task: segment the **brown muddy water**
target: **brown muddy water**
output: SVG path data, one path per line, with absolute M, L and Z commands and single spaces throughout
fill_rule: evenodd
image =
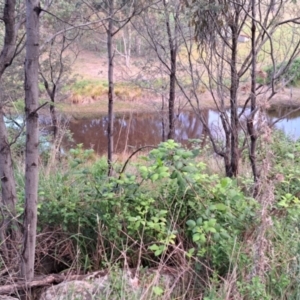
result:
M 125 113 L 114 117 L 114 141 L 116 153 L 129 152 L 146 145 L 157 145 L 167 137 L 168 129 L 167 114 L 163 115 L 159 113 Z M 68 127 L 73 137 L 73 141 L 64 141 L 63 145 L 66 150 L 79 144 L 83 144 L 84 149 L 93 149 L 99 154 L 104 154 L 107 150 L 107 131 L 108 119 L 106 115 L 101 117 L 92 119 L 71 119 L 69 123 Z M 199 139 L 205 135 L 205 131 L 203 125 L 197 116 L 192 111 L 185 111 L 180 113 L 176 120 L 175 131 L 175 140 L 185 145 L 189 143 L 189 139 Z M 296 139 L 300 138 L 300 110 L 286 115 L 290 110 L 277 108 L 269 111 L 262 117 L 270 124 L 283 117 L 283 119 L 278 121 L 275 125 L 276 128 L 282 130 L 288 135 Z M 216 111 L 211 110 L 207 110 L 203 112 L 214 135 L 220 139 L 224 136 L 219 115 Z M 249 113 L 246 110 L 245 114 Z

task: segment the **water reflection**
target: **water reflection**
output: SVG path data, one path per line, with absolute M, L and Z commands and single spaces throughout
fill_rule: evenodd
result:
M 283 130 L 285 134 L 289 135 L 293 138 L 295 139 L 299 139 L 300 137 L 300 108 L 295 110 L 296 109 L 282 108 L 277 108 L 268 111 L 268 115 L 272 120 L 273 122 L 281 118 L 276 124 L 276 128 Z
M 168 131 L 167 124 L 167 115 L 162 115 L 158 113 L 126 113 L 126 114 L 115 116 L 114 121 L 114 136 L 115 152 L 119 153 L 125 151 L 130 151 L 142 146 L 149 145 L 156 145 L 165 139 Z M 105 116 L 97 119 L 72 119 L 69 124 L 69 128 L 73 135 L 74 140 L 71 145 L 69 142 L 66 147 L 73 147 L 77 144 L 82 143 L 85 148 L 93 148 L 97 153 L 104 154 L 107 150 L 107 132 L 108 118 Z M 197 116 L 192 111 L 186 111 L 180 113 L 177 117 L 175 128 L 175 140 L 183 144 L 187 144 L 189 139 L 198 139 L 205 135 L 205 129 Z M 300 111 L 293 113 L 276 123 L 276 127 L 291 135 L 295 138 L 300 138 Z M 219 113 L 212 110 L 207 110 L 202 112 L 204 117 L 207 121 L 215 137 L 223 138 L 223 132 Z M 287 115 L 288 110 L 269 110 L 265 117 L 268 123 L 272 123 L 283 116 Z M 249 113 L 246 110 L 245 114 Z
M 147 145 L 156 145 L 166 138 L 167 132 L 167 116 L 162 116 L 161 114 L 149 113 L 131 113 L 114 117 L 114 136 L 115 152 L 121 152 L 138 148 L 139 147 Z M 107 150 L 107 133 L 108 117 L 103 117 L 98 119 L 83 119 L 70 121 L 69 128 L 73 134 L 74 144 L 82 143 L 85 148 L 92 148 L 99 153 L 105 153 Z M 196 119 L 192 112 L 183 112 L 185 113 L 180 113 L 176 120 L 175 131 L 175 140 L 183 144 L 187 143 L 189 139 L 199 139 L 203 133 L 203 125 L 197 117 Z M 208 110 L 205 114 L 208 116 Z

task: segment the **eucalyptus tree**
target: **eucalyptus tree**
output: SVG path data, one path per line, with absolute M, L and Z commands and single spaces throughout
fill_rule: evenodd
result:
M 300 53 L 299 30 L 300 19 L 298 6 L 293 2 L 286 0 L 251 1 L 241 0 L 236 1 L 228 0 L 219 0 L 207 2 L 195 0 L 185 1 L 191 12 L 191 23 L 195 30 L 195 36 L 199 47 L 198 58 L 194 56 L 193 49 L 186 43 L 189 56 L 189 70 L 193 81 L 197 73 L 195 69 L 195 63 L 204 70 L 205 74 L 202 81 L 210 92 L 221 118 L 225 141 L 221 146 L 217 143 L 208 125 L 206 127 L 215 152 L 224 159 L 226 175 L 230 177 L 237 176 L 239 169 L 239 159 L 242 151 L 248 146 L 254 181 L 258 181 L 259 173 L 257 168 L 256 149 L 256 143 L 259 129 L 254 124 L 259 112 L 264 106 L 257 104 L 257 98 L 269 100 L 278 92 L 276 83 L 280 77 L 288 71 L 290 65 Z M 261 75 L 262 71 L 257 68 L 258 63 L 261 69 L 270 64 L 272 71 L 268 82 L 261 81 Z M 241 84 L 251 76 L 251 86 L 246 97 L 241 94 Z M 197 106 L 192 103 L 200 118 L 201 99 L 195 91 L 193 96 L 196 100 Z M 245 129 L 241 121 L 244 113 L 250 102 L 250 113 L 247 117 Z M 238 42 L 245 36 L 250 39 L 250 46 Z M 238 143 L 244 136 L 244 142 Z
M 108 175 L 112 175 L 112 158 L 114 150 L 114 143 L 113 139 L 114 131 L 113 121 L 114 99 L 114 60 L 116 51 L 114 47 L 114 37 L 138 14 L 144 9 L 144 6 L 150 5 L 152 1 L 146 3 L 142 0 L 137 1 L 135 0 L 103 0 L 99 1 L 95 0 L 90 3 L 95 13 L 95 17 L 104 19 L 102 23 L 106 36 L 107 53 L 108 63 L 108 72 L 107 76 L 108 80 L 108 122 L 107 133 L 108 147 L 107 151 L 108 163 Z
M 27 281 L 32 280 L 34 273 L 34 265 L 36 238 L 37 214 L 38 197 L 39 161 L 39 137 L 38 112 L 46 103 L 39 105 L 39 70 L 40 42 L 43 42 L 43 49 L 48 41 L 52 46 L 58 38 L 62 42 L 58 57 L 59 65 L 56 79 L 55 76 L 53 61 L 48 64 L 52 86 L 51 88 L 44 74 L 43 76 L 45 87 L 51 99 L 50 111 L 55 125 L 54 105 L 54 101 L 58 85 L 61 81 L 64 71 L 63 54 L 69 47 L 77 36 L 77 28 L 84 28 L 100 22 L 99 20 L 95 21 L 91 21 L 84 18 L 79 9 L 77 4 L 73 5 L 73 8 L 78 10 L 76 15 L 69 10 L 61 15 L 52 13 L 46 9 L 41 9 L 39 0 L 26 0 L 26 46 L 25 69 L 25 108 L 26 130 L 25 169 L 25 203 L 23 233 L 23 247 L 21 255 L 21 277 Z M 44 22 L 44 31 L 47 27 L 47 37 L 40 38 L 40 17 L 42 12 L 51 16 L 68 25 L 49 29 L 49 23 Z M 71 4 L 66 1 L 67 7 L 69 8 Z M 52 4 L 52 0 L 46 3 Z
M 174 138 L 175 122 L 175 107 L 177 87 L 176 82 L 178 59 L 178 54 L 182 41 L 179 28 L 189 25 L 185 14 L 182 8 L 182 2 L 178 0 L 174 1 L 170 1 L 162 0 L 146 10 L 139 16 L 139 22 L 133 23 L 135 28 L 142 37 L 151 50 L 151 61 L 153 61 L 151 68 L 157 64 L 154 58 L 158 59 L 159 65 L 159 73 L 163 73 L 168 77 L 168 89 L 165 88 L 163 83 L 164 90 L 168 92 L 168 132 L 167 136 L 169 140 Z M 155 70 L 155 75 L 159 74 Z M 189 38 L 186 35 L 185 38 Z
M 22 47 L 22 37 L 18 36 L 19 30 L 23 22 L 22 11 L 22 7 L 18 7 L 15 0 L 5 0 L 3 7 L 2 5 L 3 13 L 2 19 L 4 27 L 4 37 L 2 46 L 2 50 L 0 54 L 0 101 L 0 165 L 1 187 L 1 201 L 0 205 L 1 211 L 0 241 L 2 258 L 7 259 L 12 258 L 11 254 L 15 257 L 16 253 L 9 253 L 10 248 L 8 244 L 11 239 L 16 240 L 19 235 L 19 231 L 15 221 L 16 213 L 16 206 L 17 200 L 16 187 L 14 175 L 11 150 L 6 126 L 4 117 L 5 115 L 4 107 L 7 102 L 5 98 L 4 91 L 2 84 L 3 80 L 3 76 L 6 70 L 11 64 L 13 60 Z
M 66 97 L 66 93 L 63 93 L 63 87 L 72 82 L 71 71 L 71 67 L 77 58 L 79 50 L 76 44 L 77 39 L 80 34 L 80 30 L 74 30 L 73 32 L 65 33 L 55 37 L 52 39 L 43 55 L 40 55 L 40 64 L 39 73 L 41 77 L 43 85 L 50 100 L 50 104 L 49 105 L 54 139 L 56 138 L 58 131 L 58 119 L 56 109 L 56 102 L 60 100 L 64 97 Z
M 4 36 L 0 56 L 0 81 L 1 85 L 0 122 L 0 150 L 1 199 L 0 208 L 1 212 L 0 239 L 0 246 L 1 256 L 12 265 L 16 261 L 12 260 L 21 258 L 21 276 L 27 280 L 32 279 L 34 272 L 34 262 L 37 213 L 38 161 L 39 157 L 38 146 L 39 142 L 38 137 L 38 111 L 40 108 L 38 102 L 38 95 L 39 45 L 41 42 L 39 34 L 39 19 L 41 14 L 46 15 L 51 15 L 51 12 L 47 11 L 52 1 L 43 1 L 44 5 L 42 9 L 38 0 L 28 0 L 24 3 L 19 1 L 11 0 L 6 0 L 0 3 L 0 8 L 3 13 L 1 25 L 3 29 L 2 31 Z M 21 236 L 16 214 L 16 208 L 17 198 L 16 187 L 11 150 L 11 144 L 9 140 L 5 120 L 6 106 L 8 102 L 3 86 L 4 72 L 10 67 L 14 67 L 15 59 L 20 53 L 26 47 L 25 68 L 25 120 L 26 124 L 25 177 L 25 202 L 23 236 L 23 248 L 21 253 L 16 253 L 20 248 L 18 244 L 12 246 L 11 240 L 19 244 Z M 42 41 L 44 45 L 50 42 L 56 37 L 75 28 L 86 27 L 101 22 L 74 18 L 76 20 L 70 19 L 66 28 L 58 28 L 51 32 L 47 31 L 46 23 L 43 32 L 46 33 Z M 26 22 L 25 31 L 23 26 L 26 18 Z M 15 84 L 14 80 L 9 84 Z M 24 12 L 26 8 L 26 15 Z M 17 70 L 10 70 L 14 72 Z
M 39 103 L 38 70 L 39 72 L 39 21 L 41 10 L 39 0 L 26 0 L 26 46 L 25 69 L 25 81 L 24 85 L 25 91 L 25 106 L 26 128 L 26 146 L 25 169 L 25 202 L 23 242 L 23 249 L 21 255 L 21 277 L 28 281 L 32 279 L 34 275 L 34 265 L 36 238 L 37 216 L 38 194 L 38 186 L 39 168 L 38 170 L 39 151 L 38 147 L 39 143 L 38 115 Z

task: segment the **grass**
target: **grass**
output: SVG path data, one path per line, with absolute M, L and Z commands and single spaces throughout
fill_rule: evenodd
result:
M 101 116 L 107 115 L 108 105 L 108 99 L 103 99 L 98 101 L 97 101 L 83 105 L 72 105 L 68 103 L 63 103 L 58 105 L 58 109 L 62 112 L 67 114 L 72 115 L 77 118 L 95 118 Z M 136 111 L 143 112 L 149 112 L 149 106 L 145 103 L 126 102 L 114 101 L 114 113 L 116 114 L 120 113 Z M 154 113 L 155 110 L 152 108 Z
M 98 100 L 103 98 L 107 96 L 108 90 L 108 82 L 105 80 L 83 79 L 78 81 L 76 81 L 71 87 L 67 87 L 72 91 L 71 99 L 73 103 L 79 104 L 83 102 L 87 97 L 94 100 Z M 141 88 L 133 84 L 129 83 L 121 82 L 117 82 L 114 86 L 114 91 L 117 99 L 124 101 L 134 101 L 142 97 L 142 92 Z

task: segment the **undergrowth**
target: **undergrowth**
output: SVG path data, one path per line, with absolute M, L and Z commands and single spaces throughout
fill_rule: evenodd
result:
M 41 172 L 39 192 L 37 262 L 37 272 L 44 273 L 64 271 L 87 272 L 102 269 L 134 269 L 141 273 L 154 269 L 162 272 L 167 270 L 173 281 L 167 285 L 151 281 L 151 299 L 299 299 L 299 220 L 300 216 L 299 183 L 299 164 L 300 142 L 289 139 L 279 132 L 275 132 L 269 150 L 262 192 L 256 200 L 251 197 L 249 178 L 240 177 L 238 181 L 208 172 L 207 166 L 201 159 L 203 150 L 198 147 L 188 150 L 171 140 L 161 144 L 149 153 L 130 163 L 130 167 L 120 173 L 121 165 L 115 164 L 115 176 L 107 177 L 107 166 L 105 158 L 96 158 L 92 150 L 85 150 L 80 146 L 70 151 L 59 167 L 47 176 Z M 114 283 L 123 294 L 125 286 L 116 279 Z M 18 176 L 19 191 L 23 190 L 22 176 Z M 146 283 L 143 292 L 150 287 Z

